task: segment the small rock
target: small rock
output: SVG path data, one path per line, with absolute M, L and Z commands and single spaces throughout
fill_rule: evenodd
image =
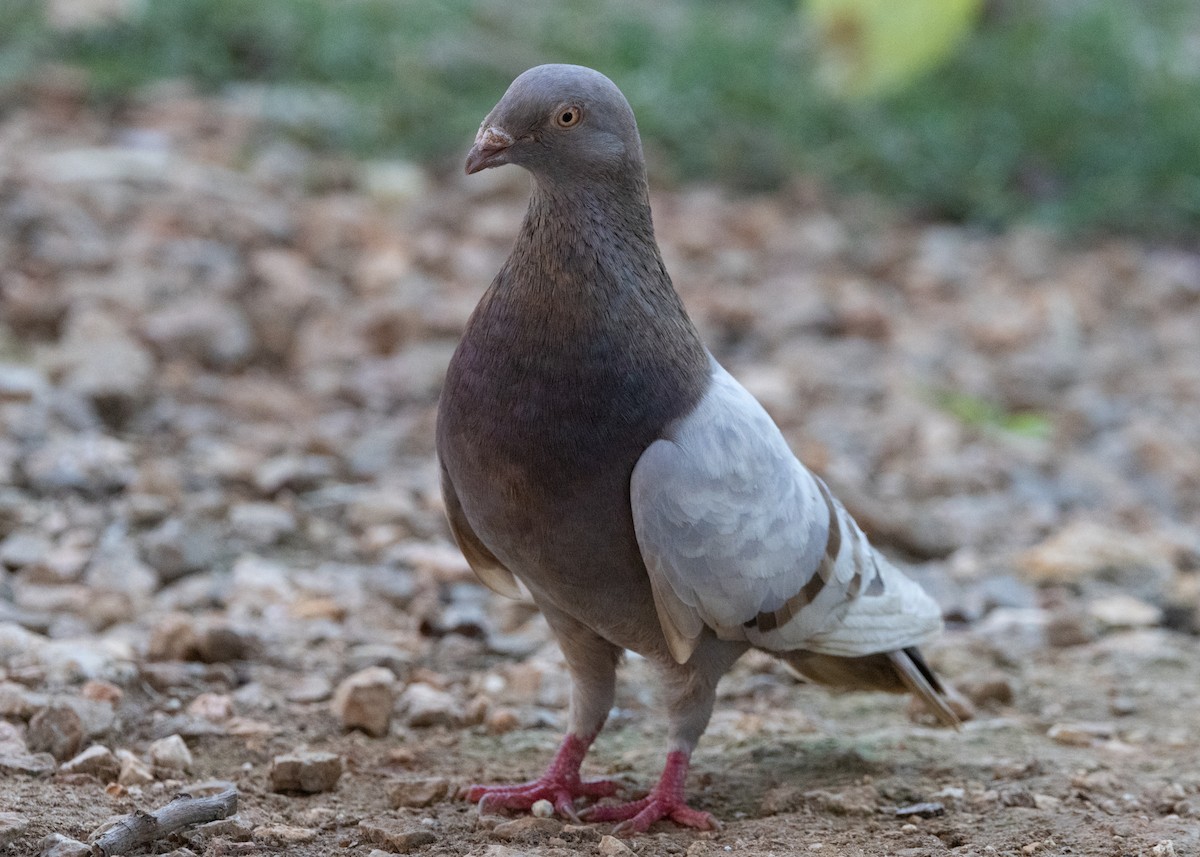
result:
M 81 718 L 74 708 L 66 705 L 54 704 L 40 710 L 31 717 L 26 738 L 26 742 L 32 752 L 48 752 L 60 762 L 70 758 L 78 753 L 84 738 L 84 726 Z
M 501 706 L 491 710 L 486 716 L 485 723 L 488 733 L 494 735 L 504 734 L 520 727 L 520 717 L 514 709 L 505 706 Z
M 492 707 L 492 701 L 485 695 L 480 694 L 472 698 L 468 703 L 464 710 L 464 725 L 471 726 L 479 725 L 485 722 Z
M 30 690 L 23 685 L 13 682 L 0 682 L 0 717 L 12 717 L 27 720 L 37 711 L 46 704 L 46 697 Z
M 90 846 L 55 832 L 43 838 L 39 843 L 38 857 L 89 857 L 93 853 Z
M 22 755 L 29 752 L 21 731 L 16 725 L 0 718 L 0 755 Z
M 952 801 L 962 801 L 966 795 L 966 790 L 961 787 L 948 785 L 940 789 L 931 796 L 946 798 Z
M 483 852 L 482 857 L 528 857 L 530 851 L 515 849 L 511 847 L 497 843 L 492 843 L 487 846 Z
M 6 754 L 0 755 L 0 775 L 6 776 L 13 775 L 22 775 L 36 777 L 46 776 L 54 772 L 56 764 L 53 756 L 48 753 L 40 752 L 25 754 Z
M 180 613 L 172 613 L 164 617 L 155 624 L 151 630 L 147 650 L 147 659 L 154 661 L 181 661 L 197 659 L 198 637 L 193 621 L 190 616 Z
M 939 802 L 922 802 L 897 808 L 895 811 L 895 816 L 903 818 L 909 818 L 914 817 L 931 818 L 945 814 L 945 808 L 943 804 Z
M 559 832 L 562 826 L 559 822 L 553 819 L 536 817 L 529 815 L 499 823 L 488 833 L 491 838 L 507 841 L 521 840 L 532 837 L 553 835 Z
M 1095 637 L 1094 623 L 1076 611 L 1072 610 L 1054 614 L 1050 618 L 1045 630 L 1047 644 L 1056 648 L 1062 648 L 1086 644 L 1092 641 Z
M 226 733 L 232 736 L 258 740 L 275 736 L 281 731 L 279 727 L 265 721 L 242 717 L 233 717 L 226 724 Z
M 148 755 L 151 762 L 155 767 L 170 771 L 185 772 L 192 770 L 193 757 L 182 737 L 178 734 L 174 734 L 155 741 L 148 747 Z
M 391 805 L 395 807 L 423 807 L 428 806 L 444 798 L 450 792 L 450 784 L 447 779 L 440 777 L 427 778 L 397 781 L 391 788 L 389 794 Z
M 602 836 L 598 845 L 598 849 L 600 854 L 606 857 L 617 857 L 617 855 L 629 855 L 634 853 L 626 844 L 619 839 L 611 835 Z
M 356 671 L 373 666 L 385 667 L 397 676 L 407 676 L 412 670 L 413 652 L 403 647 L 380 643 L 365 643 L 354 646 L 346 653 L 346 663 L 349 668 Z
M 1073 522 L 1017 558 L 1018 567 L 1030 582 L 1040 584 L 1077 584 L 1090 578 L 1104 580 L 1129 588 L 1160 588 L 1173 574 L 1172 562 L 1162 546 L 1153 540 L 1118 530 L 1097 522 L 1083 520 Z
M 311 489 L 317 487 L 319 483 L 332 476 L 334 471 L 332 458 L 324 456 L 311 455 L 307 456 L 282 456 L 270 459 L 264 462 L 255 470 L 253 478 L 255 486 L 263 495 L 272 496 L 286 488 L 296 491 Z
M 127 333 L 119 320 L 109 313 L 92 310 L 71 312 L 66 329 L 58 344 L 54 362 L 62 376 L 61 386 L 92 401 L 93 405 L 109 424 L 120 424 L 133 413 L 151 390 L 154 368 L 153 358 L 148 350 Z
M 878 803 L 878 793 L 873 786 L 859 787 L 850 787 L 840 792 L 831 792 L 824 790 L 814 790 L 804 793 L 804 798 L 813 803 L 823 811 L 835 815 L 856 816 L 867 816 L 875 814 Z
M 288 510 L 274 503 L 254 502 L 252 503 L 240 503 L 232 507 L 229 514 L 229 520 L 235 534 L 248 542 L 254 547 L 267 547 L 275 544 L 283 538 L 297 532 L 297 518 Z
M 269 824 L 254 828 L 252 835 L 254 840 L 276 846 L 290 846 L 309 843 L 316 839 L 318 831 L 312 828 L 303 827 L 281 824 Z
M 100 678 L 121 682 L 129 680 L 135 672 L 133 665 L 137 658 L 132 646 L 128 642 L 114 637 L 104 638 L 76 638 L 39 641 L 31 661 L 43 669 L 48 680 L 60 682 L 74 682 L 92 678 Z M 107 712 L 111 723 L 113 706 L 88 703 Z M 3 636 L 3 625 L 0 623 L 0 636 Z M 78 706 L 74 706 L 83 716 L 83 710 Z M 86 703 L 87 701 L 72 697 L 71 699 Z
M 252 354 L 257 344 L 253 330 L 242 310 L 237 306 L 214 295 L 198 295 L 174 301 L 155 310 L 146 317 L 142 328 L 146 338 L 164 354 L 191 357 L 208 366 L 216 368 L 229 368 L 245 362 Z
M 1035 808 L 1045 811 L 1053 811 L 1058 809 L 1061 804 L 1061 799 L 1053 796 L 1041 793 L 1033 793 Z
M 168 517 L 152 530 L 144 534 L 140 539 L 143 559 L 155 569 L 161 579 L 168 582 L 209 567 L 218 557 L 219 546 L 225 541 L 222 533 L 210 523 L 196 520 L 185 520 L 179 517 Z
M 1200 819 L 1200 796 L 1183 799 L 1177 802 L 1173 805 L 1172 810 L 1182 818 L 1196 819 Z
M 399 702 L 401 710 L 405 712 L 407 724 L 413 727 L 446 726 L 455 727 L 461 724 L 463 717 L 462 710 L 452 695 L 421 682 L 410 684 L 401 696 Z
M 1014 690 L 1011 680 L 1004 676 L 996 675 L 973 680 L 968 679 L 957 682 L 957 687 L 976 707 L 985 708 L 991 706 L 1003 706 L 1010 705 L 1014 698 Z
M 436 835 L 427 829 L 415 828 L 403 823 L 385 820 L 365 820 L 360 822 L 359 827 L 364 839 L 373 844 L 380 845 L 395 853 L 405 853 L 435 843 L 437 839 Z
M 370 667 L 350 675 L 341 682 L 335 692 L 330 706 L 345 730 L 359 729 L 374 737 L 382 737 L 388 733 L 392 711 L 395 704 L 395 674 L 382 667 Z
M 200 662 L 210 664 L 227 663 L 246 659 L 251 652 L 255 642 L 253 637 L 226 624 L 220 622 L 201 627 L 197 640 L 197 658 Z
M 1109 712 L 1115 716 L 1128 716 L 1137 713 L 1139 709 L 1137 702 L 1132 698 L 1127 696 L 1119 695 L 1109 699 Z
M 417 571 L 429 573 L 440 582 L 472 581 L 472 572 L 461 552 L 451 544 L 439 541 L 435 542 L 420 542 L 406 541 L 396 546 L 390 558 Z
M 188 836 L 190 844 L 207 844 L 218 838 L 235 842 L 247 842 L 253 838 L 253 829 L 244 821 L 236 816 L 220 819 L 203 824 L 195 828 Z
M 1120 593 L 1093 600 L 1087 606 L 1088 614 L 1103 625 L 1110 628 L 1137 628 L 1154 627 L 1161 623 L 1163 616 L 1162 609 L 1125 593 Z
M 62 764 L 60 770 L 65 773 L 79 773 L 92 775 L 103 783 L 107 783 L 117 780 L 121 767 L 120 763 L 109 748 L 96 744 L 87 748 L 71 759 Z
M 300 792 L 312 794 L 334 790 L 343 770 L 342 759 L 336 753 L 305 751 L 299 751 L 294 753 L 274 757 L 270 771 L 271 790 L 278 792 Z
M 1008 807 L 1015 807 L 1036 808 L 1036 800 L 1033 795 L 1028 789 L 1018 786 L 1012 786 L 1003 788 L 999 790 L 999 800 L 1002 805 Z
M 5 847 L 14 841 L 25 832 L 29 825 L 29 820 L 24 816 L 14 812 L 0 812 L 0 847 Z
M 130 751 L 121 749 L 115 754 L 120 764 L 120 768 L 117 779 L 118 783 L 123 786 L 145 785 L 154 781 L 154 776 L 150 766 Z
M 329 699 L 333 691 L 330 681 L 325 676 L 316 674 L 307 674 L 302 676 L 289 686 L 286 692 L 286 697 L 290 702 L 307 703 L 319 702 Z
M 552 818 L 554 815 L 554 805 L 548 800 L 544 799 L 540 799 L 530 807 L 530 811 L 533 816 L 539 818 Z
M 347 614 L 347 609 L 333 598 L 321 596 L 302 596 L 291 604 L 289 612 L 294 618 L 306 621 L 313 620 L 325 620 L 335 622 L 343 622 Z
M 45 394 L 47 386 L 46 380 L 41 372 L 32 367 L 8 363 L 0 362 L 0 402 L 23 402 L 30 401 Z
M 215 723 L 225 722 L 233 716 L 233 700 L 228 694 L 210 693 L 199 694 L 187 707 L 187 713 L 192 716 Z
M 1090 746 L 1101 740 L 1110 739 L 1116 732 L 1112 724 L 1076 722 L 1074 723 L 1057 723 L 1051 726 L 1047 732 L 1047 736 L 1058 743 L 1070 746 Z
M 7 536 L 0 544 L 0 565 L 13 569 L 19 569 L 42 562 L 52 550 L 52 544 L 43 534 L 33 531 L 19 530 Z
M 80 691 L 81 697 L 94 702 L 108 703 L 114 707 L 118 706 L 123 699 L 124 693 L 122 689 L 112 683 L 93 679 L 85 682 Z
M 192 618 L 182 613 L 173 613 L 167 615 L 155 625 L 151 632 L 147 650 L 147 659 L 154 661 L 198 661 L 204 663 L 223 663 L 245 659 L 254 644 L 249 636 L 221 622 L 198 626 Z
M 96 496 L 111 494 L 127 487 L 134 479 L 133 457 L 129 446 L 115 438 L 91 432 L 55 436 L 27 455 L 23 462 L 23 471 L 31 487 L 40 494 L 56 494 L 66 491 L 76 491 Z
M 975 625 L 974 632 L 983 639 L 1003 644 L 1005 651 L 1012 653 L 1013 657 L 1042 648 L 1045 644 L 1046 628 L 1049 622 L 1049 615 L 1046 610 L 1039 608 L 996 608 Z
M 598 842 L 601 835 L 600 831 L 593 825 L 585 824 L 575 824 L 567 823 L 562 826 L 562 835 L 576 841 L 581 841 Z

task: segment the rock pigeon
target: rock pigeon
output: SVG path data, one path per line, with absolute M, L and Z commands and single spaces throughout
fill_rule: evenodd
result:
M 947 724 L 957 723 L 945 689 L 915 648 L 941 631 L 941 611 L 927 594 L 880 555 L 822 481 L 798 461 L 764 408 L 708 353 L 672 285 L 654 237 L 642 149 L 633 112 L 619 89 L 599 71 L 554 63 L 521 73 L 483 122 L 465 163 L 467 174 L 512 163 L 533 174 L 532 195 L 513 250 L 470 318 L 447 372 L 439 406 L 437 445 L 446 513 L 457 543 L 480 581 L 504 596 L 532 595 L 560 645 L 573 682 L 567 735 L 541 778 L 518 786 L 472 786 L 467 796 L 486 808 L 526 809 L 545 798 L 565 817 L 576 819 L 575 799 L 609 797 L 616 783 L 580 779 L 581 762 L 612 709 L 616 669 L 624 649 L 638 653 L 658 668 L 669 721 L 668 752 L 660 781 L 642 800 L 615 805 L 595 804 L 581 814 L 585 820 L 621 822 L 619 833 L 641 832 L 660 819 L 712 830 L 714 816 L 687 806 L 683 788 L 691 754 L 710 718 L 718 679 L 751 647 L 776 655 L 800 677 L 835 687 L 914 692 Z

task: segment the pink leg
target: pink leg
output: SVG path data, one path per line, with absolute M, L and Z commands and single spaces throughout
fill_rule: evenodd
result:
M 480 812 L 498 809 L 527 810 L 538 800 L 549 800 L 562 817 L 578 822 L 573 802 L 576 797 L 609 797 L 617 791 L 619 783 L 609 780 L 583 781 L 580 776 L 581 763 L 595 736 L 584 738 L 567 733 L 548 768 L 539 779 L 518 785 L 508 786 L 473 785 L 467 791 L 467 800 L 479 803 Z
M 689 766 L 689 752 L 678 750 L 669 753 L 661 778 L 651 793 L 641 800 L 610 806 L 597 806 L 584 811 L 585 821 L 621 821 L 614 831 L 619 835 L 645 832 L 656 821 L 668 818 L 682 825 L 707 830 L 719 830 L 719 822 L 709 813 L 691 809 L 685 802 L 683 788 Z

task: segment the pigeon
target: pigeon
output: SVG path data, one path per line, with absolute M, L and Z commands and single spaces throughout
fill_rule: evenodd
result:
M 510 255 L 472 313 L 448 368 L 440 400 L 436 436 L 445 509 L 454 538 L 478 579 L 502 596 L 532 596 L 560 646 L 572 680 L 568 732 L 541 778 L 517 786 L 471 786 L 466 795 L 483 809 L 524 810 L 545 799 L 565 818 L 617 822 L 618 834 L 643 832 L 660 819 L 707 830 L 719 826 L 712 814 L 689 807 L 683 791 L 691 755 L 711 716 L 718 680 L 751 647 L 773 654 L 802 679 L 836 687 L 915 693 L 946 724 L 958 723 L 951 695 L 916 648 L 940 634 L 943 619 L 933 599 L 876 551 L 823 481 L 799 462 L 762 406 L 707 351 L 673 286 L 655 240 L 641 143 L 632 109 L 616 85 L 597 70 L 551 63 L 521 73 L 483 122 L 465 163 L 467 175 L 511 163 L 532 174 L 532 197 Z M 644 799 L 605 804 L 619 788 L 614 781 L 582 779 L 581 762 L 612 709 L 617 665 L 626 649 L 642 656 L 658 671 L 669 724 L 666 760 L 660 780 Z M 578 799 L 594 799 L 581 814 Z

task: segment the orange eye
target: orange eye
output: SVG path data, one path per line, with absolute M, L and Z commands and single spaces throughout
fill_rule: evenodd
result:
M 566 129 L 576 126 L 582 120 L 582 109 L 576 105 L 569 105 L 561 108 L 556 112 L 554 120 L 558 127 Z

